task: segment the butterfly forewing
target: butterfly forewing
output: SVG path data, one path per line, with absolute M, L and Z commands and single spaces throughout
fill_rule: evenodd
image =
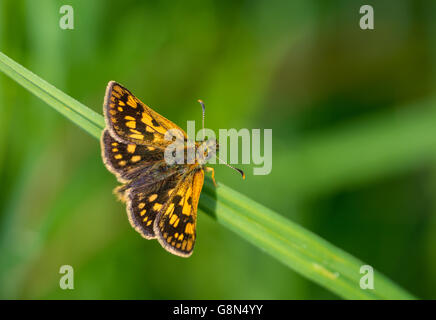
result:
M 102 141 L 102 156 L 105 164 L 109 171 L 115 174 L 121 182 L 125 182 L 136 177 L 148 167 L 159 161 L 163 161 L 164 157 L 163 151 L 158 148 L 150 146 L 139 145 L 132 143 L 126 144 L 115 139 L 111 136 L 108 130 L 104 130 L 101 141 Z
M 160 147 L 165 148 L 173 141 L 165 139 L 165 133 L 170 129 L 176 129 L 184 137 L 186 136 L 183 130 L 169 120 L 155 112 L 138 99 L 128 90 L 119 84 L 113 81 L 107 86 L 104 107 L 105 117 L 108 129 L 113 137 L 118 140 L 127 143 L 132 143 L 142 145 L 150 145 L 156 147 Z

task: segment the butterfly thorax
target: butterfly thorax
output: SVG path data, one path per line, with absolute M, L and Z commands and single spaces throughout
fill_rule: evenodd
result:
M 196 142 L 196 162 L 202 165 L 203 165 L 209 160 L 216 155 L 217 152 L 219 148 L 219 146 L 215 139 L 211 139 L 209 140 Z

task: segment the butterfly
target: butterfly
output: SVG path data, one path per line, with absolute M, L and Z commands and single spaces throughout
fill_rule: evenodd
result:
M 168 161 L 165 151 L 178 139 L 183 142 L 183 158 L 188 154 L 188 138 L 185 132 L 175 124 L 159 114 L 143 103 L 124 87 L 115 81 L 110 81 L 107 86 L 104 101 L 103 109 L 106 126 L 101 137 L 101 145 L 103 161 L 108 170 L 114 174 L 122 185 L 116 188 L 114 192 L 120 200 L 126 203 L 128 218 L 133 228 L 147 239 L 156 239 L 168 251 L 173 254 L 184 257 L 189 257 L 193 252 L 196 236 L 197 211 L 200 194 L 203 186 L 205 170 L 212 172 L 212 178 L 215 185 L 214 172 L 213 168 L 203 166 L 206 161 L 215 155 L 218 144 L 213 140 L 208 140 L 204 142 L 195 142 L 194 147 L 198 149 L 203 146 L 199 154 L 203 156 L 193 162 L 181 163 Z M 179 133 L 169 140 L 168 132 Z M 203 110 L 203 129 L 204 127 L 204 103 L 200 100 Z M 240 172 L 245 179 L 242 170 L 234 168 Z

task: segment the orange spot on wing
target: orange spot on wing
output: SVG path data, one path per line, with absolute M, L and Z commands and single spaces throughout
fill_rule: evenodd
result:
M 129 135 L 129 136 L 134 139 L 143 140 L 144 138 L 145 137 L 141 134 L 133 134 Z
M 150 195 L 150 196 L 148 200 L 151 202 L 155 201 L 157 199 L 158 195 L 157 194 L 154 194 Z
M 128 96 L 127 105 L 128 105 L 132 107 L 133 108 L 137 108 L 137 104 L 136 102 L 131 95 Z
M 136 145 L 134 144 L 131 144 L 127 145 L 127 152 L 130 153 L 134 153 L 136 149 Z
M 162 204 L 156 203 L 155 203 L 153 207 L 153 210 L 158 211 L 162 208 Z
M 187 223 L 185 227 L 185 233 L 189 234 L 193 234 L 193 230 L 194 231 L 192 223 Z
M 131 161 L 135 163 L 136 162 L 140 161 L 141 160 L 141 156 L 137 155 L 131 157 Z
M 127 127 L 135 129 L 136 127 L 136 121 L 129 121 L 124 124 L 127 126 Z

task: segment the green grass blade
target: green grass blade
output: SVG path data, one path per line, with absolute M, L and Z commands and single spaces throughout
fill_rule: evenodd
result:
M 350 299 L 409 299 L 413 297 L 381 274 L 375 271 L 375 290 L 362 290 L 358 284 L 362 275 L 358 272 L 364 263 L 355 258 L 307 230 L 269 209 L 224 185 L 220 184 L 218 188 L 214 188 L 209 180 L 206 181 L 200 201 L 200 209 L 251 243 L 307 278 L 321 285 L 342 297 Z M 60 91 L 6 56 L 0 52 L 0 69 L 17 82 L 95 137 L 99 138 L 104 125 L 103 117 L 97 114 L 79 102 Z
M 366 264 L 334 246 L 318 236 L 249 198 L 221 184 L 215 189 L 211 181 L 207 181 L 204 188 L 200 209 L 213 216 L 221 223 L 237 233 L 253 244 L 262 249 L 304 276 L 309 278 L 345 298 L 352 299 L 396 299 L 413 298 L 375 270 L 374 278 L 378 288 L 374 290 L 361 290 L 359 285 L 361 276 L 360 271 L 361 266 Z
M 0 52 L 0 70 L 59 112 L 67 118 L 95 137 L 100 138 L 101 132 L 101 128 L 105 126 L 103 117 L 82 104 L 45 81 L 8 57 L 4 54 Z

